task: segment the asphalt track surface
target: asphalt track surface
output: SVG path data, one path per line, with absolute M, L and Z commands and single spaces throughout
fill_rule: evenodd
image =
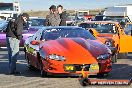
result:
M 21 71 L 21 75 L 8 75 L 8 66 L 7 51 L 5 50 L 0 50 L 0 88 L 83 88 L 79 83 L 78 78 L 79 77 L 65 77 L 63 76 L 59 77 L 55 76 L 45 77 L 44 78 L 40 77 L 40 72 L 38 70 L 32 71 L 28 70 L 27 65 L 26 67 L 26 62 L 24 58 L 24 52 L 22 51 L 21 50 L 20 55 L 17 63 L 17 70 Z M 128 57 L 128 59 L 119 59 L 117 63 L 115 64 L 113 64 L 113 69 L 108 76 L 104 77 L 103 79 L 131 79 L 132 77 L 132 54 L 129 54 Z M 98 86 L 100 85 L 94 86 L 88 86 L 84 88 L 131 88 L 132 88 L 132 84 L 129 86 Z M 89 78 L 98 79 L 102 79 L 96 76 L 92 76 Z

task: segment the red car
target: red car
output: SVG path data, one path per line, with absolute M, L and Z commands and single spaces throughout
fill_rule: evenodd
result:
M 111 57 L 111 52 L 109 48 L 105 45 L 98 41 L 91 33 L 84 29 L 79 27 L 74 27 L 70 26 L 72 27 L 48 27 L 42 30 L 42 29 L 37 31 L 33 36 L 28 38 L 25 42 L 24 48 L 25 52 L 26 59 L 28 63 L 28 67 L 31 68 L 31 67 L 35 67 L 41 70 L 41 75 L 54 74 L 60 74 L 73 75 L 77 75 L 81 74 L 82 67 L 83 68 L 85 68 L 85 72 L 89 73 L 90 74 L 103 74 L 101 75 L 108 73 L 112 70 Z

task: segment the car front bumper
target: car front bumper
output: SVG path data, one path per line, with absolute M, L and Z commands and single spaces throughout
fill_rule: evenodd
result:
M 46 66 L 44 66 L 45 68 L 43 70 L 50 74 L 63 74 L 67 75 L 65 74 L 70 75 L 81 75 L 82 73 L 83 66 L 84 67 L 86 67 L 85 70 L 83 72 L 88 74 L 91 75 L 96 75 L 99 71 L 99 67 L 98 63 L 92 64 L 84 64 L 86 65 L 82 64 L 66 64 L 62 62 L 58 61 L 52 61 L 54 62 L 50 61 L 50 65 L 48 61 L 48 63 L 44 61 L 41 63 L 44 63 L 42 64 Z M 72 70 L 71 69 L 72 69 L 71 65 L 72 66 L 76 69 Z M 66 66 L 70 66 L 67 68 L 68 69 L 70 70 L 66 70 L 66 67 Z M 85 66 L 89 66 L 87 67 Z

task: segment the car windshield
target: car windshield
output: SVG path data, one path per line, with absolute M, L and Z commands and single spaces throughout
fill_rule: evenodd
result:
M 123 29 L 128 21 L 129 23 L 129 19 L 127 18 L 107 18 L 103 20 L 107 21 L 105 20 L 109 21 L 107 20 L 112 21 L 119 22 Z
M 94 28 L 100 33 L 116 33 L 116 29 L 115 24 L 109 23 L 83 23 L 79 25 L 79 27 L 86 28 Z
M 53 28 L 45 30 L 42 36 L 42 39 L 45 40 L 54 40 L 60 38 L 74 38 L 79 37 L 87 39 L 95 40 L 95 37 L 88 31 L 82 28 L 56 28 L 54 29 Z
M 107 21 L 106 20 L 119 22 L 124 22 L 125 23 L 130 21 L 126 18 L 106 18 L 103 20 Z
M 45 19 L 30 19 L 30 25 L 33 26 L 44 26 L 45 22 Z

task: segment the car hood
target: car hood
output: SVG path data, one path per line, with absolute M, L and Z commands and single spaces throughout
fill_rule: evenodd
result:
M 80 38 L 65 38 L 61 39 L 53 40 L 43 42 L 43 43 L 39 46 L 43 48 L 41 49 L 45 51 L 43 52 L 48 51 L 48 54 L 54 54 L 64 56 L 66 57 L 66 62 L 69 63 L 75 63 L 73 64 L 77 63 L 75 64 L 79 63 L 77 64 L 82 63 L 84 64 L 89 63 L 93 63 L 97 62 L 96 60 L 97 56 L 99 56 L 101 54 L 109 53 L 109 52 L 108 48 L 104 45 L 95 40 L 87 40 Z

